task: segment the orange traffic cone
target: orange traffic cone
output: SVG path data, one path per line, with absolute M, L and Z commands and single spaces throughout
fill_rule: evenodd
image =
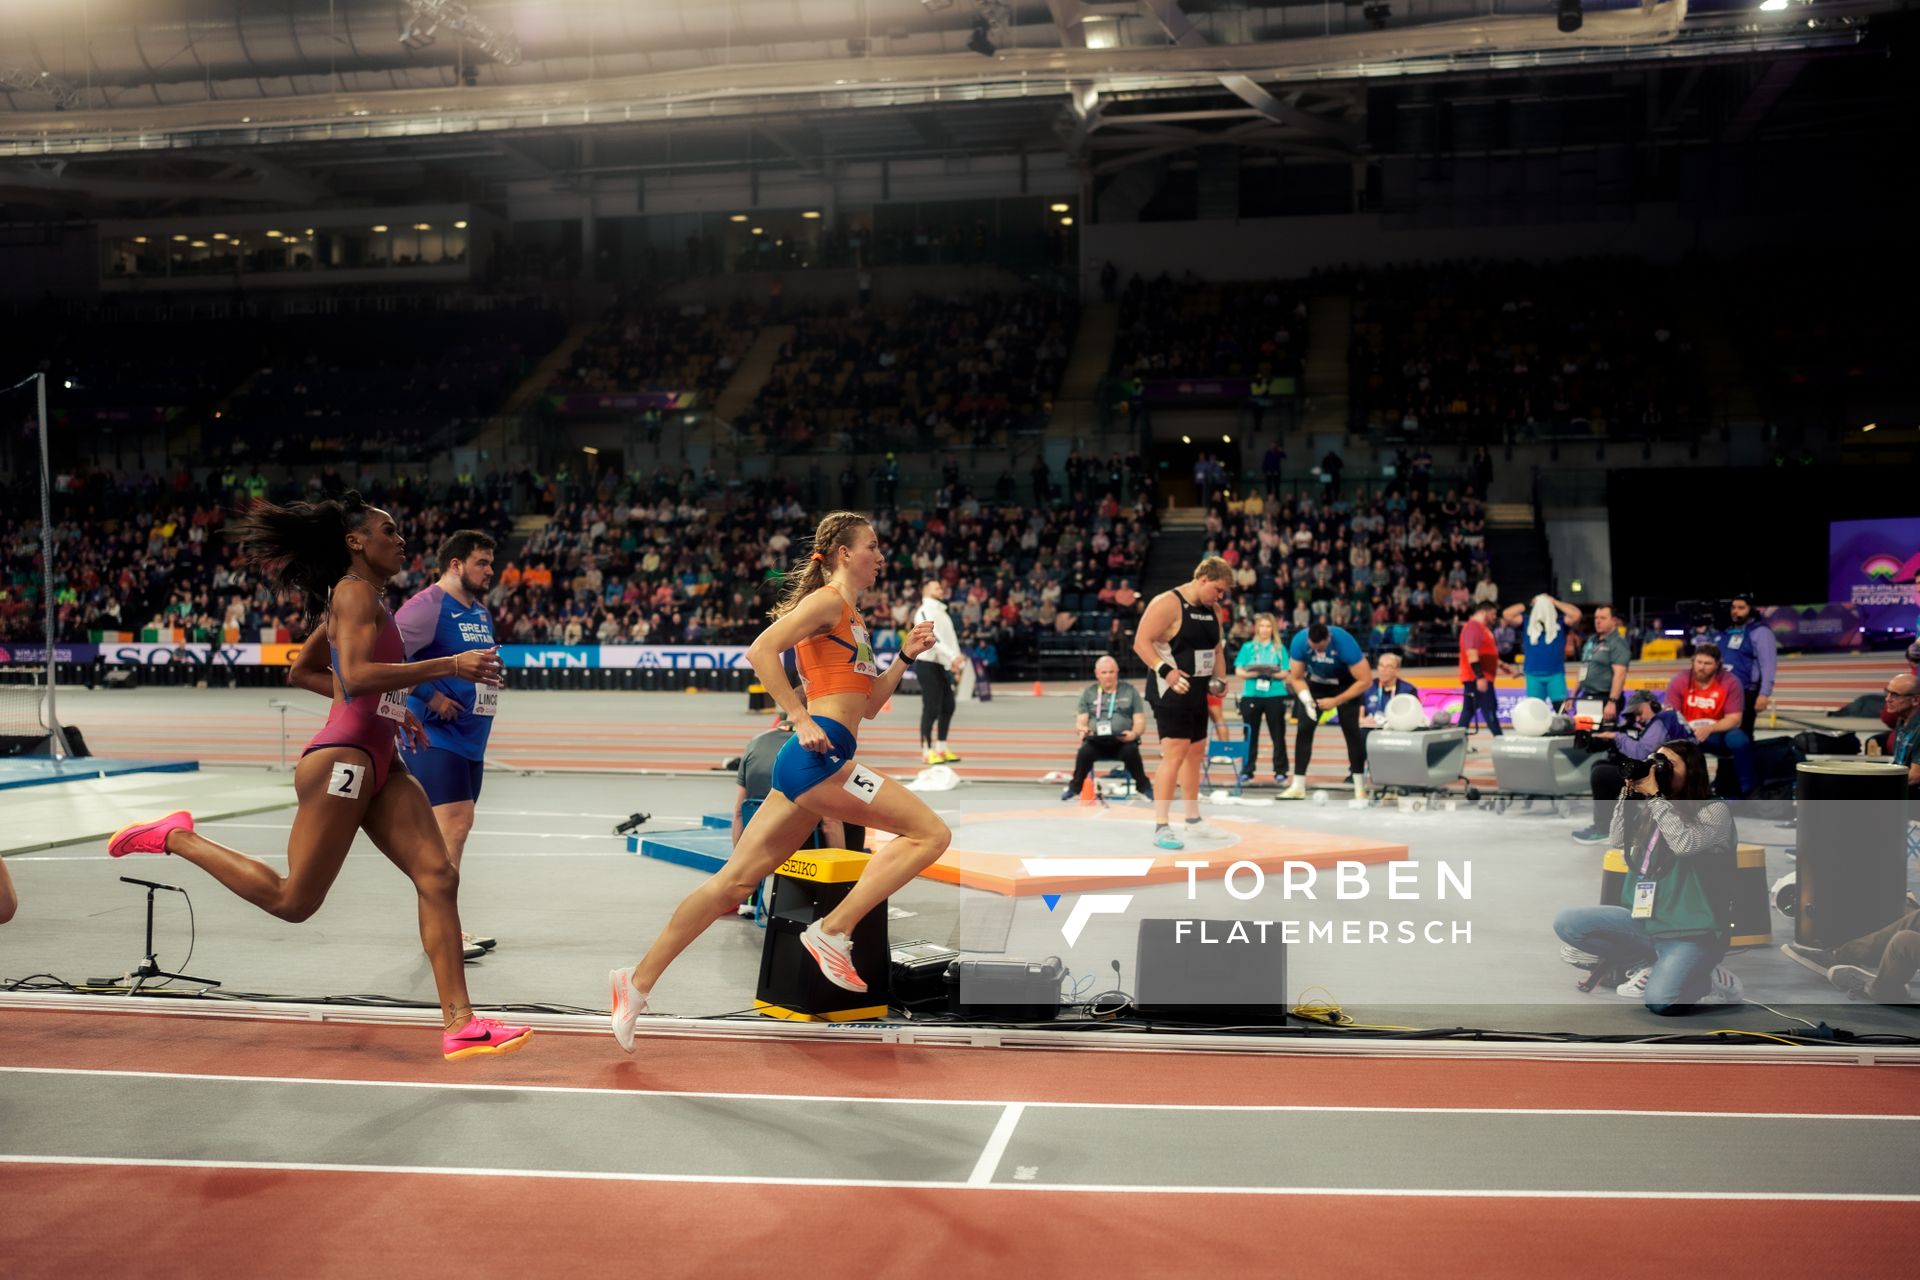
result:
M 1084 781 L 1079 798 L 1079 803 L 1084 806 L 1095 806 L 1098 802 L 1098 794 L 1093 777 L 1090 773 Z
M 1036 678 L 1033 687 L 1033 696 L 1044 696 L 1044 690 L 1042 682 Z

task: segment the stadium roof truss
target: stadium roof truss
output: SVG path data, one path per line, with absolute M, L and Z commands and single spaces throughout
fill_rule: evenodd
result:
M 1558 30 L 1555 0 L 1368 0 L 1262 5 L 1256 0 L 362 0 L 305 0 L 214 7 L 205 0 L 13 0 L 0 10 L 0 201 L 143 204 L 150 212 L 192 198 L 267 205 L 379 199 L 436 171 L 456 170 L 466 185 L 549 180 L 559 188 L 583 174 L 777 166 L 821 176 L 840 160 L 1053 152 L 1090 177 L 1201 146 L 1226 146 L 1336 164 L 1366 157 L 1368 90 L 1391 78 L 1465 79 L 1674 65 L 1677 79 L 1709 61 L 1802 58 L 1857 48 L 1870 17 L 1905 0 L 1793 0 L 1784 14 L 1722 0 L 1586 0 L 1579 32 Z M 1757 83 L 1747 112 L 1756 122 L 1795 79 L 1783 69 Z

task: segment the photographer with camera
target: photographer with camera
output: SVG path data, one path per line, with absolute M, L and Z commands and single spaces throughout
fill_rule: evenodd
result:
M 1591 749 L 1604 745 L 1609 757 L 1596 763 L 1591 776 L 1594 809 L 1592 825 L 1574 833 L 1572 839 L 1583 844 L 1603 843 L 1609 839 L 1609 822 L 1616 802 L 1625 788 L 1631 762 L 1645 762 L 1667 741 L 1692 737 L 1685 720 L 1675 711 L 1663 710 L 1657 696 L 1642 689 L 1627 696 L 1624 714 L 1617 728 L 1601 727 L 1586 735 L 1576 735 L 1576 742 Z
M 1554 921 L 1555 932 L 1567 946 L 1598 958 L 1582 991 L 1616 982 L 1615 995 L 1641 1000 L 1650 1012 L 1663 1015 L 1686 1014 L 1694 1005 L 1741 1003 L 1743 990 L 1738 978 L 1719 964 L 1727 949 L 1734 913 L 1737 838 L 1730 806 L 1708 795 L 1704 750 L 1688 735 L 1665 743 L 1646 760 L 1629 762 L 1630 784 L 1615 802 L 1609 829 L 1611 844 L 1625 853 L 1629 868 L 1619 904 L 1563 910 Z
M 1095 761 L 1119 759 L 1126 768 L 1140 794 L 1151 801 L 1154 793 L 1138 747 L 1146 726 L 1147 703 L 1132 684 L 1120 681 L 1118 664 L 1113 657 L 1101 657 L 1094 667 L 1095 682 L 1084 690 L 1078 704 L 1076 722 L 1081 741 L 1071 782 L 1060 795 L 1063 802 L 1079 795 Z
M 1704 642 L 1695 646 L 1690 671 L 1676 674 L 1669 683 L 1664 701 L 1685 719 L 1694 738 L 1708 754 L 1732 759 L 1737 781 L 1736 799 L 1752 795 L 1755 784 L 1755 762 L 1752 740 L 1741 727 L 1744 714 L 1744 692 L 1739 682 L 1723 667 L 1721 650 L 1714 643 Z

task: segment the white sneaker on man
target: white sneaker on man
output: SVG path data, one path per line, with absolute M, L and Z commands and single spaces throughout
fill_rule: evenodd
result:
M 621 1048 L 630 1054 L 633 1050 L 635 1027 L 638 1019 L 648 1013 L 648 993 L 639 991 L 632 983 L 630 969 L 615 968 L 609 973 L 611 1007 L 610 1018 L 612 1030 Z
M 1205 840 L 1222 840 L 1230 838 L 1232 834 L 1215 827 L 1203 819 L 1196 822 L 1184 823 L 1181 829 L 1185 836 Z
M 1306 780 L 1303 774 L 1296 774 L 1289 785 L 1281 791 L 1278 798 L 1287 799 L 1303 800 L 1308 796 Z
M 1563 943 L 1560 948 L 1559 953 L 1560 958 L 1568 964 L 1577 967 L 1590 967 L 1598 963 L 1601 958 L 1596 955 L 1580 950 L 1569 944 Z
M 1745 1003 L 1743 985 L 1738 977 L 1723 966 L 1716 965 L 1712 973 L 1710 990 L 1697 1002 L 1704 1005 L 1733 1005 Z
M 462 932 L 463 944 L 467 946 L 477 946 L 487 952 L 497 947 L 497 939 L 490 936 L 478 935 L 468 932 Z
M 1621 998 L 1639 1001 L 1644 999 L 1647 988 L 1652 966 L 1643 965 L 1630 970 L 1626 980 L 1615 988 L 1615 994 Z

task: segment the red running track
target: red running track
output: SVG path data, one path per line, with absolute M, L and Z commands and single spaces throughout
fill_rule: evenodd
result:
M 0 1268 L 11 1278 L 93 1276 L 473 1276 L 477 1274 L 674 1277 L 867 1276 L 1136 1278 L 1278 1274 L 1455 1277 L 1887 1274 L 1908 1263 L 1920 1209 L 1911 1203 L 1606 1200 L 1374 1195 L 1120 1194 L 1032 1189 L 778 1186 L 387 1172 L 0 1164 Z M 1275 1057 L 1210 1053 L 993 1051 L 653 1036 L 629 1059 L 601 1036 L 543 1033 L 519 1056 L 454 1065 L 436 1058 L 431 1028 L 12 1010 L 0 1015 L 0 1065 L 58 1068 L 809 1095 L 1099 1102 L 1535 1108 L 1689 1105 L 1711 1098 L 1713 1110 L 1916 1114 L 1911 1072 L 1888 1068 Z
M 1358 1276 L 1428 1280 L 1602 1276 L 1611 1280 L 1704 1275 L 1741 1278 L 1896 1275 L 1911 1265 L 1911 1236 L 1920 1219 L 1912 1205 L 1879 1203 L 1634 1202 L 1216 1195 L 1164 1197 L 992 1189 L 958 1192 L 913 1189 L 725 1186 L 364 1173 L 44 1166 L 0 1166 L 0 1252 L 11 1280 L 119 1275 L 199 1280 L 226 1276 L 451 1278 L 557 1275 L 625 1280 L 845 1278 L 1160 1280 L 1165 1277 Z

